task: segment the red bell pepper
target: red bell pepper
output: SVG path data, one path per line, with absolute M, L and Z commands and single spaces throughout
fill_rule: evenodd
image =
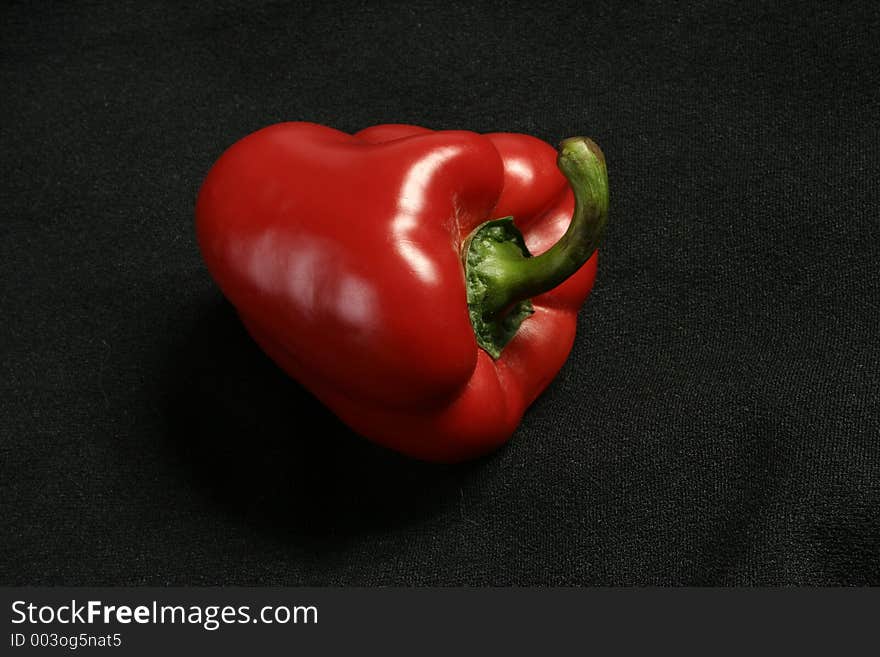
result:
M 511 437 L 524 411 L 557 374 L 573 344 L 577 311 L 589 293 L 596 273 L 596 251 L 607 218 L 608 190 L 604 158 L 598 147 L 585 137 L 563 140 L 558 151 L 536 138 L 518 134 L 435 131 L 408 125 L 377 125 L 353 135 L 310 123 L 282 123 L 257 131 L 230 147 L 210 170 L 199 194 L 196 209 L 198 241 L 208 268 L 258 344 L 282 368 L 311 391 L 356 432 L 380 444 L 421 459 L 444 462 L 462 461 L 491 451 Z

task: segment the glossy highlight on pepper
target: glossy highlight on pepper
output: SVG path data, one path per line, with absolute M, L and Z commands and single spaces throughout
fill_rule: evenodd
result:
M 351 135 L 319 125 L 299 122 L 273 125 L 249 135 L 229 148 L 208 172 L 196 204 L 197 239 L 209 270 L 257 343 L 283 369 L 312 392 L 356 432 L 384 446 L 423 460 L 456 462 L 490 452 L 511 437 L 525 410 L 557 374 L 573 344 L 577 312 L 592 288 L 596 270 L 596 250 L 607 220 L 608 190 L 604 158 L 595 143 L 581 137 L 565 140 L 558 151 L 539 139 L 521 134 L 431 130 L 409 125 L 379 125 Z

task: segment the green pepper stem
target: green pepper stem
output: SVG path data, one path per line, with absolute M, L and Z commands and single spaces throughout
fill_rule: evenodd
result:
M 598 247 L 606 227 L 609 195 L 607 175 L 603 153 L 596 144 L 587 138 L 575 137 L 561 142 L 557 164 L 571 185 L 575 199 L 575 209 L 568 229 L 556 244 L 540 256 L 522 259 L 517 265 L 518 272 L 514 276 L 516 286 L 512 293 L 511 301 L 535 296 L 554 288 L 575 273 L 592 255 Z
M 594 253 L 603 237 L 607 221 L 609 197 L 606 166 L 602 150 L 591 140 L 584 137 L 572 137 L 561 142 L 556 164 L 568 180 L 575 198 L 575 207 L 571 221 L 566 231 L 556 244 L 538 257 L 529 254 L 521 235 L 510 217 L 487 222 L 476 229 L 466 241 L 464 250 L 469 310 L 478 343 L 496 359 L 505 344 L 512 338 L 521 323 L 532 311 L 529 299 L 553 289 L 575 273 Z

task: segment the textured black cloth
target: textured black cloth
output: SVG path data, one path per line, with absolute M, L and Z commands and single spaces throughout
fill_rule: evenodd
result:
M 878 119 L 880 115 L 880 21 L 874 5 L 698 3 L 473 4 L 421 2 L 159 5 L 108 3 L 4 4 L 0 24 L 2 403 L 0 422 L 0 584 L 880 584 L 880 503 Z M 526 132 L 554 142 L 577 133 L 594 137 L 607 154 L 613 209 L 594 293 L 580 314 L 577 343 L 558 378 L 528 412 L 509 446 L 484 459 L 455 467 L 415 463 L 356 437 L 271 363 L 250 340 L 204 268 L 194 237 L 193 205 L 202 177 L 225 148 L 255 129 L 283 120 L 309 120 L 349 131 L 388 121 L 438 128 Z

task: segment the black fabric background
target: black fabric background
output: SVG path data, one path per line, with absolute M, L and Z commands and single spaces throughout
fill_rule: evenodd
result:
M 880 13 L 869 5 L 836 8 L 836 3 L 579 3 L 571 5 L 438 3 L 166 4 L 4 4 L 0 47 L 2 398 L 0 425 L 0 584 L 880 584 L 880 499 L 878 134 Z M 202 265 L 193 234 L 193 203 L 203 176 L 224 148 L 251 131 L 281 120 L 310 120 L 350 131 L 380 122 L 408 122 L 433 127 L 528 132 L 552 142 L 581 132 L 597 139 L 607 155 L 612 187 L 612 216 L 594 294 L 581 312 L 577 343 L 557 380 L 530 410 L 509 446 L 478 462 L 449 468 L 415 463 L 355 438 L 251 343 Z

